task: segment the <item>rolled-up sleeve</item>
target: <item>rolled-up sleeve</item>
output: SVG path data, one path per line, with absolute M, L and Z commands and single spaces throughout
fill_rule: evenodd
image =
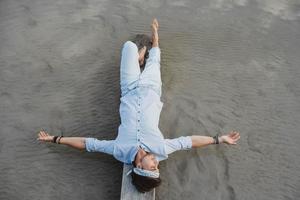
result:
M 164 140 L 165 142 L 166 153 L 169 154 L 170 154 L 176 151 L 181 150 L 187 150 L 192 148 L 192 140 L 190 136 L 183 136 L 173 139 L 166 139 Z
M 85 139 L 86 151 L 91 152 L 101 152 L 106 153 L 112 155 L 113 153 L 115 141 L 113 140 L 99 140 L 95 138 L 87 138 Z
M 152 47 L 149 51 L 149 56 L 147 62 L 155 62 L 160 63 L 160 57 L 161 51 L 159 47 Z

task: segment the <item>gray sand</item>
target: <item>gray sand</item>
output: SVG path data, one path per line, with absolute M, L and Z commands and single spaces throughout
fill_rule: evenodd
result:
M 138 33 L 148 33 L 152 18 L 156 16 L 160 24 L 160 43 L 162 54 L 163 101 L 164 105 L 159 126 L 166 138 L 195 134 L 211 135 L 228 132 L 233 129 L 241 131 L 240 143 L 233 147 L 223 145 L 176 153 L 170 156 L 169 160 L 161 163 L 162 185 L 157 191 L 157 199 L 220 199 L 224 200 L 239 199 L 247 200 L 260 199 L 297 199 L 300 195 L 300 137 L 300 2 L 275 0 L 249 1 L 245 0 L 167 1 L 68 1 L 64 0 L 56 1 L 39 0 L 35 1 L 21 1 L 1 0 L 0 6 L 0 199 L 10 200 L 57 199 L 119 199 L 121 184 L 122 164 L 107 155 L 80 151 L 63 146 L 36 142 L 37 131 L 43 128 L 52 133 L 70 136 L 96 137 L 100 139 L 112 139 L 116 136 L 119 123 L 119 66 L 121 45 L 131 36 Z

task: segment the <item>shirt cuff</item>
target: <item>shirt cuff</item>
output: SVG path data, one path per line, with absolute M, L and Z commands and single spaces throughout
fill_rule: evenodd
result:
M 161 51 L 159 47 L 152 47 L 149 51 L 149 58 L 154 61 L 160 62 L 160 57 Z
M 192 141 L 191 136 L 182 136 L 182 140 L 184 141 L 183 144 L 184 144 L 183 149 L 191 149 L 192 147 Z
M 85 138 L 85 143 L 86 151 L 91 152 L 92 152 L 91 144 L 92 145 L 94 141 L 94 138 Z
M 159 55 L 161 51 L 159 47 L 153 47 L 149 50 L 149 54 Z

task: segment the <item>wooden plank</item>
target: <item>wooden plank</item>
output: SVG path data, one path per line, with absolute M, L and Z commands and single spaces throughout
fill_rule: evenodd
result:
M 121 191 L 121 195 L 120 199 L 123 200 L 155 200 L 155 189 L 154 189 L 150 192 L 142 193 L 138 192 L 134 185 L 132 185 L 131 180 L 132 180 L 131 175 L 126 176 L 127 172 L 134 166 L 130 165 L 124 164 L 123 169 L 122 186 Z

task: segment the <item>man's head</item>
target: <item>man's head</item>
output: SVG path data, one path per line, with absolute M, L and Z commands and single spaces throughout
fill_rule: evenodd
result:
M 158 170 L 158 166 L 159 162 L 156 159 L 154 155 L 155 154 L 149 153 L 144 154 L 146 155 L 141 156 L 137 156 L 135 162 L 136 167 L 147 170 L 152 171 L 156 171 Z
M 148 192 L 157 187 L 161 184 L 161 180 L 160 177 L 156 178 L 151 177 L 147 176 L 143 176 L 138 174 L 133 171 L 131 174 L 132 178 L 132 183 L 136 188 L 138 191 L 144 193 L 144 192 Z
M 132 40 L 132 42 L 134 42 L 137 46 L 139 51 L 145 46 L 146 48 L 146 52 L 144 56 L 144 60 L 140 66 L 143 69 L 146 63 L 146 58 L 147 60 L 149 53 L 147 52 L 151 49 L 152 45 L 152 41 L 150 37 L 148 35 L 144 34 L 137 34 L 137 36 L 136 34 Z
M 150 191 L 161 184 L 161 180 L 159 176 L 158 162 L 155 157 L 154 154 L 148 153 L 144 153 L 146 154 L 137 155 L 135 160 L 133 163 L 135 170 L 132 170 L 132 184 L 136 187 L 139 192 L 146 192 Z

